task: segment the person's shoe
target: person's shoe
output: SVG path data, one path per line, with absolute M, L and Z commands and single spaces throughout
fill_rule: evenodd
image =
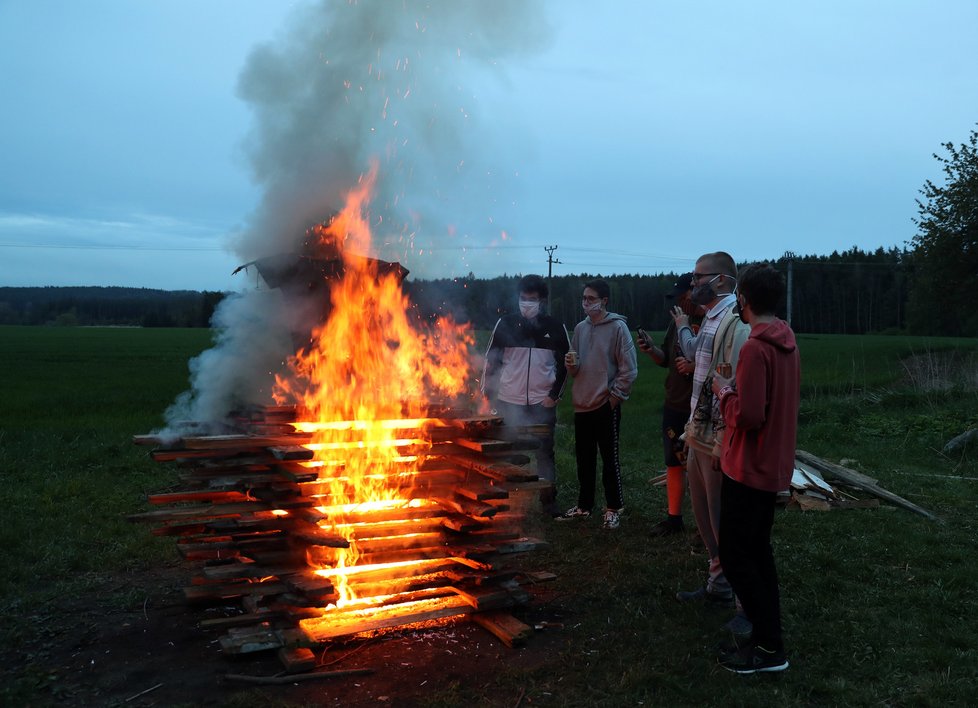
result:
M 677 516 L 669 515 L 667 518 L 654 525 L 650 531 L 650 536 L 657 537 L 681 533 L 685 530 L 684 524 L 682 516 Z
M 735 635 L 728 639 L 722 640 L 715 645 L 714 648 L 718 662 L 728 661 L 734 659 L 738 654 L 750 646 L 750 638 L 739 638 Z
M 605 510 L 603 518 L 602 528 L 611 530 L 619 528 L 620 524 L 620 515 L 623 509 L 611 509 L 609 508 Z
M 778 672 L 785 671 L 789 666 L 784 650 L 769 650 L 752 643 L 728 659 L 719 659 L 720 666 L 735 673 L 743 675 L 758 673 Z
M 730 620 L 724 624 L 724 629 L 730 632 L 733 636 L 735 641 L 742 641 L 750 638 L 753 628 L 751 621 L 743 614 L 739 612 Z
M 587 520 L 591 515 L 591 511 L 583 509 L 577 506 L 574 506 L 555 518 L 559 521 L 578 520 Z
M 709 591 L 705 586 L 692 591 L 679 591 L 676 596 L 677 600 L 681 602 L 703 602 L 713 607 L 733 608 L 735 604 L 733 593 L 723 594 Z

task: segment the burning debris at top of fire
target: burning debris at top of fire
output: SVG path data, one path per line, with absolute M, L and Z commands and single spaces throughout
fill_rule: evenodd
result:
M 238 94 L 252 109 L 255 123 L 245 145 L 255 180 L 263 189 L 262 199 L 233 244 L 242 262 L 254 262 L 266 281 L 276 280 L 276 258 L 300 259 L 308 227 L 343 209 L 346 194 L 357 187 L 373 161 L 376 177 L 369 205 L 361 204 L 364 221 L 383 237 L 369 242 L 345 233 L 341 249 L 364 256 L 407 265 L 417 274 L 444 276 L 472 271 L 471 252 L 461 261 L 446 260 L 445 255 L 462 256 L 465 246 L 490 245 L 500 234 L 486 232 L 510 185 L 495 176 L 510 173 L 502 166 L 508 141 L 497 141 L 473 84 L 503 73 L 507 60 L 544 48 L 550 34 L 540 5 L 513 0 L 485 3 L 474 0 L 433 0 L 392 3 L 376 0 L 342 3 L 322 1 L 297 9 L 288 28 L 276 41 L 254 49 L 240 77 Z M 190 362 L 191 386 L 166 412 L 167 436 L 182 420 L 219 425 L 234 408 L 267 403 L 277 374 L 295 349 L 295 333 L 313 330 L 327 307 L 311 298 L 271 296 L 266 291 L 246 290 L 226 297 L 214 315 L 215 345 Z M 493 124 L 505 121 L 507 107 L 498 100 L 490 105 Z M 452 245 L 454 249 L 432 250 L 436 245 Z

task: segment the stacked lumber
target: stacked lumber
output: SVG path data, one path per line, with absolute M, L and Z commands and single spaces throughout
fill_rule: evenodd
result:
M 341 520 L 324 512 L 345 482 L 343 465 L 314 467 L 311 433 L 297 432 L 292 423 L 302 413 L 291 406 L 269 406 L 237 417 L 230 428 L 213 435 L 190 426 L 179 437 L 135 436 L 134 443 L 150 447 L 153 460 L 177 466 L 181 488 L 149 496 L 156 509 L 129 518 L 154 524 L 154 535 L 174 536 L 181 556 L 200 565 L 184 595 L 192 603 L 239 603 L 241 614 L 203 621 L 203 627 L 227 631 L 220 641 L 225 653 L 236 654 L 276 649 L 289 670 L 308 666 L 307 650 L 338 638 L 477 613 L 494 611 L 492 626 L 508 626 L 497 614 L 529 599 L 520 581 L 537 582 L 537 574 L 525 574 L 507 565 L 519 554 L 542 547 L 546 542 L 526 535 L 543 483 L 524 463 L 530 458 L 516 453 L 535 447 L 539 429 L 506 427 L 498 417 L 454 415 L 448 410 L 403 435 L 398 452 L 405 460 L 420 459 L 392 472 L 386 465 L 386 483 L 402 501 L 381 507 L 365 504 L 344 509 Z M 357 552 L 356 565 L 339 573 L 340 555 L 353 544 Z

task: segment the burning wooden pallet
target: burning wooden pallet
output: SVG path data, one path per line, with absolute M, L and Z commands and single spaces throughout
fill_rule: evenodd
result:
M 349 503 L 354 480 L 346 478 L 342 455 L 316 463 L 316 437 L 310 432 L 297 432 L 295 407 L 267 407 L 237 420 L 237 429 L 224 435 L 196 435 L 191 431 L 172 441 L 152 435 L 136 436 L 134 443 L 151 446 L 153 460 L 178 464 L 183 489 L 149 496 L 156 509 L 130 518 L 156 524 L 155 535 L 175 535 L 181 555 L 202 565 L 185 594 L 188 602 L 240 602 L 243 614 L 202 622 L 205 627 L 228 630 L 220 642 L 225 652 L 235 654 L 276 648 L 289 668 L 302 668 L 308 659 L 301 650 L 339 638 L 427 621 L 510 608 L 528 601 L 523 584 L 553 577 L 548 574 L 526 574 L 504 564 L 505 557 L 542 547 L 543 540 L 526 536 L 527 520 L 538 511 L 539 490 L 547 485 L 523 465 L 528 458 L 514 453 L 535 446 L 535 428 L 509 428 L 497 417 L 463 417 L 447 414 L 422 420 L 386 422 L 397 456 L 383 465 L 388 498 Z M 370 458 L 372 442 L 352 422 L 344 427 L 345 445 Z M 505 623 L 486 615 L 481 623 L 489 629 Z M 518 631 L 496 635 L 517 639 Z

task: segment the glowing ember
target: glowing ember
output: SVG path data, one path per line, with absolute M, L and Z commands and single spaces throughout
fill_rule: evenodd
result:
M 340 598 L 337 606 L 346 606 L 361 597 L 351 578 L 384 573 L 389 579 L 428 572 L 427 567 L 445 560 L 420 560 L 359 566 L 360 544 L 371 535 L 362 522 L 367 512 L 418 509 L 426 504 L 413 495 L 411 482 L 424 463 L 430 444 L 422 432 L 433 423 L 427 418 L 430 401 L 449 401 L 463 395 L 470 380 L 468 347 L 473 343 L 469 331 L 445 318 L 424 329 L 415 317 L 396 273 L 380 272 L 376 261 L 363 257 L 370 252 L 371 236 L 366 209 L 376 178 L 376 165 L 348 197 L 345 209 L 328 224 L 312 231 L 323 249 L 342 254 L 344 275 L 330 284 L 331 311 L 326 323 L 313 332 L 311 344 L 291 358 L 288 375 L 277 377 L 275 396 L 277 403 L 296 402 L 306 413 L 295 429 L 312 434 L 308 447 L 315 457 L 305 465 L 316 472 L 325 504 L 316 508 L 325 518 L 317 524 L 324 531 L 348 539 L 349 547 L 310 557 L 310 562 L 323 566 L 318 573 L 332 580 Z M 418 540 L 412 541 L 410 524 L 406 524 L 405 534 L 398 537 L 408 549 Z

